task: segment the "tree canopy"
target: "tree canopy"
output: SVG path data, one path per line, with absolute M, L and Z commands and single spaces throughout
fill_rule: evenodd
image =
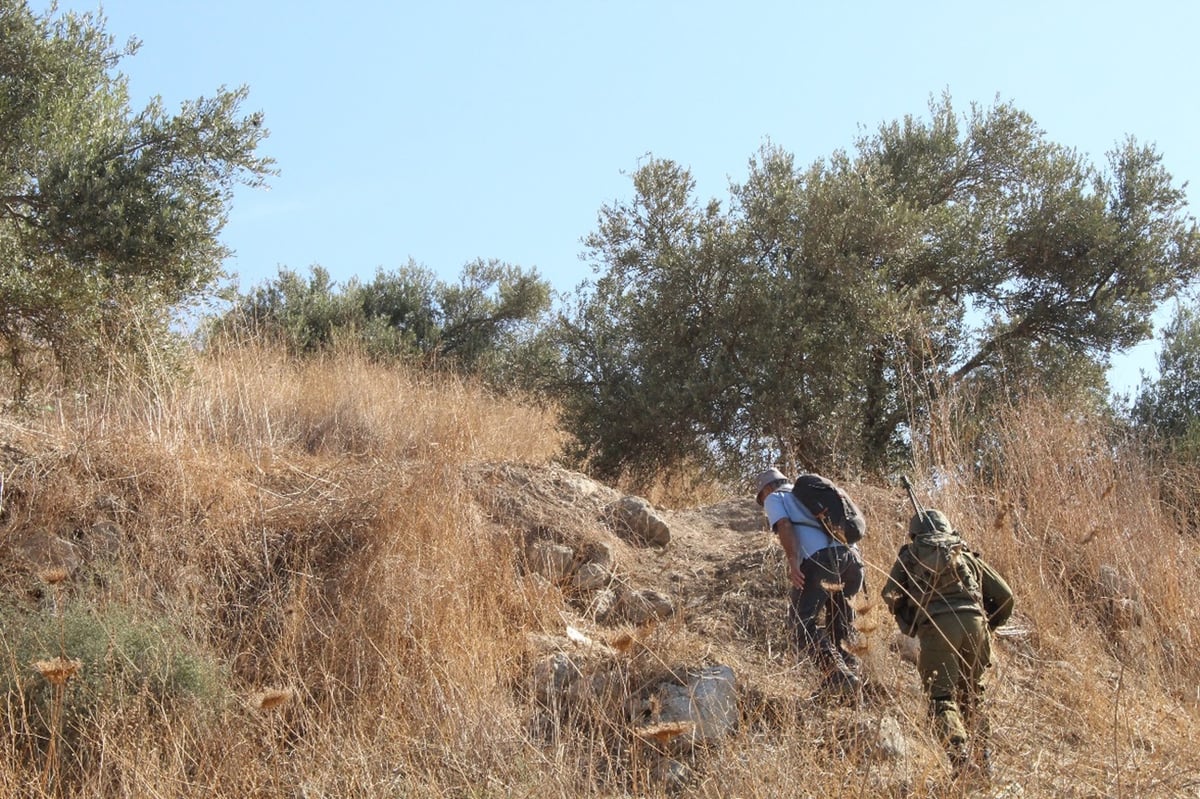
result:
M 1174 450 L 1194 458 L 1200 454 L 1200 310 L 1194 305 L 1180 304 L 1162 334 L 1162 347 L 1157 357 L 1158 375 L 1156 380 L 1143 379 L 1132 409 L 1133 420 L 1140 426 L 1153 432 Z
M 30 354 L 47 350 L 62 360 L 79 360 L 94 344 L 118 336 L 133 316 L 159 317 L 213 291 L 222 276 L 222 263 L 228 252 L 219 240 L 235 185 L 259 185 L 272 171 L 271 161 L 254 153 L 267 133 L 259 113 L 241 113 L 248 90 L 219 88 L 213 95 L 184 103 L 177 113 L 168 113 L 158 97 L 139 111 L 131 108 L 126 79 L 118 70 L 121 60 L 136 53 L 137 41 L 117 49 L 100 16 L 91 14 L 35 15 L 23 0 L 0 0 L 0 346 L 21 378 Z
M 606 206 L 585 245 L 598 273 L 561 321 L 568 376 L 564 393 L 568 427 L 578 433 L 578 454 L 606 474 L 696 460 L 738 470 L 773 460 L 808 468 L 879 469 L 901 455 L 933 399 L 969 382 L 996 394 L 1034 382 L 1053 391 L 1100 392 L 1109 354 L 1149 336 L 1151 311 L 1194 279 L 1200 263 L 1195 221 L 1155 150 L 1130 139 L 1116 146 L 1103 169 L 1048 139 L 1029 116 L 1004 102 L 956 115 L 948 96 L 931 103 L 928 118 L 907 117 L 860 138 L 852 153 L 837 152 L 802 169 L 788 152 L 768 142 L 750 161 L 746 181 L 731 185 L 728 204 L 698 201 L 690 171 L 673 161 L 653 158 L 633 174 L 633 198 Z
M 308 279 L 285 267 L 277 275 L 238 298 L 234 308 L 212 324 L 213 341 L 227 336 L 279 341 L 297 356 L 326 352 L 343 343 L 361 347 L 369 356 L 415 360 L 527 385 L 523 370 L 543 371 L 554 357 L 541 325 L 551 305 L 551 286 L 536 272 L 495 260 L 477 259 L 464 265 L 457 282 L 442 282 L 430 270 L 412 261 L 396 270 L 378 269 L 373 279 L 365 283 L 354 277 L 340 287 L 321 266 L 311 267 Z

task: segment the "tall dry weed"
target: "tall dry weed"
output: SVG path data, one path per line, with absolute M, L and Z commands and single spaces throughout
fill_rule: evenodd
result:
M 1192 586 L 1197 577 L 1196 534 L 1159 503 L 1161 475 L 1114 421 L 1047 396 L 1030 396 L 984 423 L 972 416 L 969 399 L 948 396 L 938 409 L 929 441 L 918 447 L 918 469 L 930 505 L 944 509 L 972 543 L 1009 579 L 1017 593 L 1016 639 L 1002 645 L 995 690 L 1005 711 L 995 722 L 1034 749 L 1041 747 L 1068 777 L 1057 777 L 1029 763 L 1031 786 L 1076 785 L 1081 790 L 1113 795 L 1172 794 L 1187 785 L 1189 720 L 1198 704 L 1194 686 L 1200 678 L 1200 614 Z M 1156 749 L 1165 739 L 1173 750 Z
M 8 532 L 33 547 L 48 535 L 84 542 L 98 520 L 116 525 L 121 537 L 93 584 L 87 601 L 141 606 L 191 620 L 188 633 L 228 658 L 234 691 L 248 693 L 266 686 L 294 685 L 296 700 L 276 714 L 290 750 L 315 740 L 345 740 L 345 724 L 377 745 L 385 733 L 397 760 L 417 742 L 443 741 L 430 774 L 445 766 L 445 752 L 478 764 L 473 753 L 497 750 L 491 738 L 511 713 L 502 697 L 523 642 L 518 634 L 526 606 L 511 599 L 511 541 L 475 515 L 463 495 L 463 476 L 473 462 L 503 459 L 541 462 L 557 453 L 560 439 L 552 412 L 494 396 L 466 380 L 379 366 L 351 353 L 307 362 L 291 361 L 270 350 L 247 348 L 196 361 L 187 381 L 145 380 L 89 395 L 62 397 L 40 417 L 5 417 L 0 426 L 11 451 L 6 465 Z M 199 761 L 231 763 L 207 774 L 236 796 L 258 781 L 295 781 L 270 764 L 280 738 L 260 735 L 248 718 L 241 746 L 262 756 L 233 766 L 226 741 L 205 739 L 195 747 Z M 162 775 L 196 768 L 177 759 L 132 771 Z M 127 769 L 130 763 L 109 756 L 107 769 Z M 200 734 L 201 727 L 180 722 L 181 734 Z M 89 744 L 112 746 L 108 730 Z M 113 772 L 88 784 L 126 779 Z M 279 795 L 289 795 L 296 785 L 276 785 Z
M 74 544 L 72 604 L 85 611 L 133 607 L 140 617 L 165 620 L 226 666 L 225 701 L 105 700 L 60 755 L 88 767 L 62 771 L 74 796 L 560 796 L 665 795 L 654 746 L 619 724 L 630 697 L 680 664 L 722 657 L 761 692 L 744 696 L 742 726 L 728 744 L 701 753 L 704 776 L 676 795 L 764 797 L 805 793 L 920 797 L 945 795 L 935 742 L 924 732 L 925 701 L 911 669 L 889 651 L 886 625 L 870 630 L 866 659 L 886 699 L 857 711 L 821 708 L 794 694 L 807 677 L 802 664 L 770 647 L 745 655 L 688 627 L 690 608 L 668 623 L 629 633 L 616 665 L 602 661 L 602 688 L 571 712 L 530 719 L 526 633 L 562 629 L 563 593 L 519 579 L 514 558 L 520 532 L 477 501 L 470 477 L 488 460 L 547 464 L 562 443 L 552 411 L 493 395 L 469 381 L 381 366 L 351 353 L 299 362 L 268 349 L 244 348 L 197 359 L 184 381 L 167 372 L 92 395 L 60 396 L 42 417 L 2 417 L 6 559 L 0 577 L 22 613 L 47 597 L 30 596 L 30 564 L 22 561 L 48 533 Z M 1010 410 L 986 425 L 968 425 L 970 407 L 946 405 L 919 461 L 919 486 L 1015 584 L 1024 637 L 1001 641 L 991 691 L 1000 762 L 1029 796 L 1186 796 L 1190 718 L 1183 697 L 1197 682 L 1196 619 L 1187 587 L 1199 571 L 1186 531 L 1155 502 L 1154 476 L 1101 422 L 1043 400 Z M 883 568 L 903 534 L 904 495 L 875 487 L 868 493 L 875 532 L 864 548 Z M 43 764 L 11 729 L 1 741 L 0 789 L 40 784 Z M 882 762 L 871 741 L 885 723 L 905 731 L 916 753 Z M 1111 570 L 1141 605 L 1136 624 L 1113 616 Z M 655 497 L 694 497 L 701 475 L 663 475 Z M 78 685 L 95 672 L 87 655 L 84 659 Z M 674 551 L 656 554 L 670 570 Z M 96 530 L 118 530 L 108 544 Z

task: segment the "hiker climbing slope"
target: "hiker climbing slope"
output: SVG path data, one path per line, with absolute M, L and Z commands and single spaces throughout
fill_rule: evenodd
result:
M 799 649 L 809 654 L 821 670 L 825 688 L 836 694 L 853 694 L 862 686 L 857 658 L 841 645 L 853 634 L 854 611 L 849 601 L 863 586 L 863 562 L 856 548 L 845 540 L 838 540 L 838 531 L 816 516 L 793 491 L 795 485 L 779 470 L 771 468 L 756 477 L 757 501 L 764 509 L 786 555 L 790 588 L 789 621 L 794 630 Z M 818 622 L 822 609 L 827 613 L 825 627 Z
M 906 481 L 916 512 L 909 521 L 910 542 L 901 547 L 881 594 L 903 634 L 916 636 L 920 644 L 918 670 L 925 689 L 936 731 L 956 772 L 975 771 L 986 774 L 991 770 L 987 722 L 981 708 L 984 672 L 991 663 L 990 632 L 1005 623 L 1013 611 L 1013 593 L 1004 579 L 976 552 L 970 551 L 942 511 L 921 508 Z

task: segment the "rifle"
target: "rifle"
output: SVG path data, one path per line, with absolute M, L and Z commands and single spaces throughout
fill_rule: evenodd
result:
M 924 523 L 927 532 L 933 532 L 933 526 L 932 522 L 927 515 L 925 510 L 918 500 L 912 485 L 907 475 L 901 475 L 901 481 L 907 492 L 915 513 L 921 517 Z
M 923 522 L 924 532 L 931 534 L 936 533 L 936 526 L 926 510 L 917 499 L 913 487 L 906 474 L 901 476 L 901 481 L 907 492 L 915 512 L 919 515 Z M 988 616 L 982 596 L 971 590 L 972 596 L 978 604 L 983 613 L 985 620 Z M 928 590 L 921 598 L 919 605 L 923 608 L 930 597 Z M 959 549 L 965 549 L 965 545 L 960 542 Z

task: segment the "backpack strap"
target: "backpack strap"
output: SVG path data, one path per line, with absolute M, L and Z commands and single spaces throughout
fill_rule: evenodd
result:
M 841 544 L 845 546 L 844 542 L 839 541 L 836 537 L 831 536 L 819 520 L 799 519 L 792 518 L 787 501 L 787 495 L 781 499 L 787 519 L 795 526 L 802 526 L 817 530 L 829 538 L 836 544 Z M 789 491 L 780 491 L 776 493 L 780 493 L 792 496 L 793 500 L 799 504 L 799 500 Z

